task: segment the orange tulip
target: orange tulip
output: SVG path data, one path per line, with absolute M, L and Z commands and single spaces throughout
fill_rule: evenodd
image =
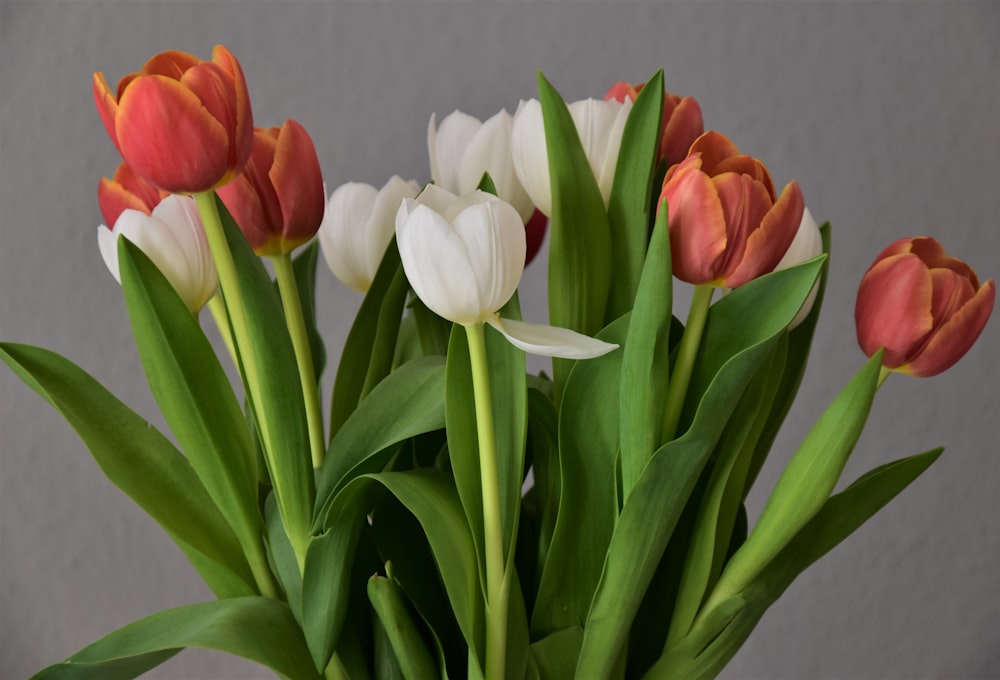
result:
M 134 209 L 149 215 L 159 202 L 168 195 L 139 176 L 127 163 L 123 162 L 118 167 L 112 179 L 101 178 L 98 188 L 98 202 L 106 224 L 113 227 L 122 211 L 126 209 Z
M 684 97 L 664 91 L 664 97 L 659 155 L 659 159 L 664 160 L 668 167 L 682 161 L 686 156 L 691 145 L 705 130 L 700 106 L 694 98 L 689 96 Z M 615 100 L 623 103 L 627 98 L 634 102 L 645 83 L 632 86 L 629 82 L 622 81 L 613 85 L 605 95 L 605 100 Z
M 239 63 L 223 46 L 216 46 L 211 61 L 203 61 L 185 52 L 169 51 L 152 57 L 138 73 L 131 73 L 120 80 L 116 93 L 109 89 L 103 73 L 94 73 L 93 94 L 104 125 L 123 158 L 141 177 L 163 190 L 175 193 L 199 193 L 218 188 L 240 173 L 249 156 L 253 131 L 252 114 L 245 79 Z
M 804 200 L 797 182 L 790 182 L 777 199 L 769 172 L 761 161 L 740 153 L 734 144 L 721 133 L 710 131 L 700 136 L 692 145 L 687 158 L 667 171 L 660 198 L 668 201 L 668 223 L 671 241 L 673 272 L 676 277 L 691 284 L 734 288 L 774 269 L 794 238 L 803 216 Z
M 322 175 L 313 142 L 304 128 L 293 120 L 288 120 L 280 127 L 258 128 L 254 131 L 251 157 L 242 174 L 217 191 L 257 255 L 276 255 L 290 252 L 313 237 L 319 228 L 323 218 L 326 204 Z
M 972 346 L 987 322 L 995 302 L 995 284 L 992 279 L 981 286 L 974 271 L 963 261 L 948 256 L 942 246 L 932 237 L 901 239 L 891 244 L 878 256 L 861 281 L 858 293 L 855 313 L 858 341 L 866 355 L 871 356 L 880 348 L 884 348 L 883 364 L 886 368 L 916 376 L 931 376 L 942 372 L 958 361 Z

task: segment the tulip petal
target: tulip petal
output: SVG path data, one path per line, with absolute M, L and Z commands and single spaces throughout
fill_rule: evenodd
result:
M 912 348 L 918 345 L 934 327 L 931 313 L 932 295 L 932 281 L 928 270 L 918 256 L 911 254 L 903 254 L 889 257 L 875 264 L 864 276 L 859 287 L 855 312 L 856 327 L 859 344 L 869 358 L 880 348 L 884 348 L 883 365 L 889 368 L 897 368 L 908 361 Z
M 605 204 L 607 206 L 612 188 L 623 132 L 632 104 L 631 99 L 623 102 L 587 99 L 571 103 L 568 108 L 573 119 L 583 148 Z
M 661 198 L 666 198 L 668 202 L 668 222 L 670 234 L 673 273 L 678 279 L 695 284 L 706 284 L 718 277 L 714 264 L 727 248 L 727 234 L 725 218 L 716 188 L 710 178 L 693 165 L 676 173 L 664 186 Z
M 483 318 L 499 309 L 512 297 L 522 276 L 526 252 L 526 240 L 524 226 L 515 209 L 507 203 L 491 197 L 493 199 L 474 204 L 462 210 L 451 221 L 455 232 L 465 245 L 468 259 L 474 273 Z
M 683 160 L 694 141 L 704 132 L 703 116 L 700 106 L 694 97 L 683 97 L 668 117 L 665 111 L 665 124 L 661 136 L 661 147 L 660 154 L 669 167 Z
M 116 96 L 110 91 L 103 73 L 95 72 L 93 76 L 92 90 L 95 103 L 101 119 L 109 135 L 119 152 L 120 150 L 115 124 L 118 111 L 118 102 Z
M 320 244 L 328 266 L 337 279 L 352 288 L 361 292 L 368 292 L 379 262 L 370 256 L 370 249 L 366 242 L 371 236 L 367 232 L 369 219 L 378 193 L 372 185 L 351 182 L 338 187 L 331 195 L 319 234 Z M 395 228 L 390 218 L 389 226 Z
M 118 234 L 105 225 L 98 226 L 98 247 L 103 260 L 107 268 L 116 281 L 120 283 L 120 272 L 117 257 L 117 242 Z
M 103 216 L 107 224 L 114 224 L 123 210 L 128 209 L 139 210 L 148 214 L 151 210 L 145 201 L 135 194 L 127 190 L 122 184 L 110 180 L 106 178 L 102 178 L 99 183 L 98 190 L 98 202 Z
M 373 278 L 395 231 L 395 217 L 404 199 L 415 197 L 421 188 L 415 181 L 407 181 L 398 176 L 392 176 L 377 193 L 364 229 L 365 258 Z
M 498 331 L 513 345 L 526 352 L 536 355 L 571 359 L 585 359 L 599 357 L 617 348 L 617 344 L 608 343 L 564 328 L 507 319 L 502 319 L 496 314 L 485 321 Z
M 283 252 L 289 252 L 314 236 L 323 218 L 325 207 L 325 200 L 321 169 L 313 142 L 305 128 L 293 120 L 289 120 L 281 127 L 268 177 L 280 204 L 282 232 L 281 246 Z
M 917 357 L 910 363 L 901 367 L 901 371 L 915 376 L 926 377 L 938 374 L 949 368 L 968 351 L 975 342 L 988 321 L 995 302 L 995 282 L 991 280 L 983 285 L 970 300 L 949 318 L 933 336 Z
M 710 175 L 716 174 L 715 167 L 725 159 L 739 154 L 738 147 L 722 133 L 715 131 L 707 131 L 695 140 L 689 149 L 689 155 L 697 153 L 701 155 L 703 171 Z
M 218 45 L 213 49 L 212 60 L 231 76 L 234 91 L 235 113 L 235 126 L 231 132 L 233 136 L 230 143 L 234 156 L 233 176 L 241 172 L 251 153 L 254 125 L 248 89 L 242 67 L 236 58 L 222 45 Z
M 725 278 L 725 285 L 734 288 L 773 270 L 789 247 L 795 236 L 801 223 L 805 207 L 803 196 L 797 182 L 791 181 L 784 189 L 779 199 L 760 220 L 760 226 L 750 233 L 739 265 Z M 757 196 L 755 205 L 759 207 L 765 205 L 763 196 Z M 755 182 L 754 186 L 761 187 L 759 183 Z
M 454 193 L 463 193 L 462 189 L 461 162 L 472 140 L 483 124 L 475 117 L 456 110 L 444 118 L 439 128 L 435 128 L 435 115 L 432 114 L 428 127 L 428 148 L 430 157 L 432 177 L 436 184 Z M 473 188 L 478 185 L 479 177 L 475 177 Z
M 219 179 L 226 175 L 228 163 L 228 136 L 222 125 L 203 108 L 197 96 L 179 82 L 162 76 L 150 76 L 135 80 L 128 88 L 119 104 L 116 126 L 117 137 L 122 156 L 141 176 L 162 189 L 175 193 L 195 193 L 213 188 Z M 165 130 L 173 130 L 174 134 L 169 137 L 161 133 Z
M 458 166 L 458 191 L 463 194 L 474 191 L 478 186 L 484 172 L 488 172 L 495 186 L 498 197 L 514 206 L 524 222 L 530 218 L 535 209 L 533 203 L 517 177 L 511 157 L 511 146 L 513 119 L 506 110 L 502 110 L 482 124 L 470 141 Z
M 541 106 L 538 100 L 532 99 L 527 101 L 521 101 L 514 115 L 512 131 L 512 159 L 517 177 L 538 210 L 547 216 L 552 214 L 552 198 L 546 142 Z
M 823 249 L 822 235 L 809 209 L 805 207 L 802 220 L 791 244 L 785 254 L 775 267 L 775 271 L 798 265 L 821 254 Z M 789 325 L 788 330 L 792 330 L 800 325 L 810 313 L 817 297 L 820 282 L 816 281 L 802 307 Z

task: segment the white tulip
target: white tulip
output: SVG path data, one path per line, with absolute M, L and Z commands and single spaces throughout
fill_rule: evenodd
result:
M 127 209 L 121 212 L 112 230 L 104 225 L 98 226 L 98 246 L 107 267 L 116 280 L 120 282 L 117 242 L 119 236 L 123 236 L 143 251 L 164 275 L 190 310 L 196 313 L 214 296 L 218 287 L 218 279 L 211 252 L 194 199 L 187 196 L 172 195 L 163 199 L 148 215 L 139 210 Z
M 428 147 L 432 178 L 437 185 L 455 194 L 462 195 L 472 192 L 478 187 L 484 172 L 488 172 L 500 198 L 514 206 L 523 221 L 527 221 L 534 212 L 534 206 L 516 175 L 511 154 L 512 116 L 504 109 L 484 122 L 460 111 L 455 111 L 444 118 L 440 126 L 436 126 L 436 117 L 432 114 L 428 127 Z
M 774 271 L 789 268 L 818 256 L 822 253 L 822 237 L 816 222 L 808 209 L 806 207 L 796 235 L 785 254 L 776 266 Z M 817 280 L 799 312 L 790 324 L 788 329 L 793 329 L 802 323 L 809 314 L 814 304 L 818 291 L 819 282 Z
M 477 191 L 459 197 L 435 185 L 429 185 L 417 199 L 405 199 L 396 216 L 396 239 L 403 267 L 412 288 L 427 307 L 443 318 L 465 326 L 487 323 L 504 335 L 511 343 L 525 351 L 540 355 L 570 358 L 587 358 L 599 356 L 618 347 L 565 329 L 503 319 L 496 313 L 514 294 L 523 272 L 525 252 L 524 226 L 516 210 L 509 204 L 488 193 Z
M 324 217 L 318 233 L 322 251 L 330 271 L 344 284 L 361 292 L 368 292 L 386 249 L 393 236 L 395 215 L 403 199 L 415 197 L 421 187 L 414 181 L 406 181 L 394 175 L 380 190 L 366 183 L 347 183 L 337 188 L 330 197 Z
M 606 207 L 609 201 L 624 128 L 633 103 L 628 99 L 623 102 L 588 99 L 570 103 L 568 107 Z M 548 160 L 541 103 L 533 99 L 521 102 L 514 116 L 512 136 L 512 153 L 515 172 L 536 207 L 546 215 L 551 215 L 552 199 Z

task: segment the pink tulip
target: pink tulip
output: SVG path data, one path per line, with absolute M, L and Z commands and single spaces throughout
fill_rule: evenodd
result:
M 858 293 L 855 313 L 858 341 L 866 355 L 871 356 L 880 348 L 884 348 L 883 366 L 896 371 L 922 377 L 940 374 L 959 360 L 972 346 L 987 322 L 995 302 L 995 284 L 992 279 L 981 286 L 974 271 L 963 261 L 948 256 L 940 244 L 932 237 L 901 239 L 891 244 L 878 256 L 861 281 Z

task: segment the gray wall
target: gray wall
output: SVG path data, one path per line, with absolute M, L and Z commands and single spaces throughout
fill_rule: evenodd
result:
M 119 162 L 95 112 L 90 93 L 91 72 L 102 69 L 112 83 L 156 52 L 176 47 L 207 58 L 214 43 L 227 44 L 245 66 L 258 125 L 298 118 L 314 136 L 329 187 L 354 179 L 380 183 L 393 173 L 427 179 L 425 134 L 428 115 L 458 108 L 483 117 L 535 94 L 535 70 L 541 68 L 568 99 L 598 96 L 617 79 L 643 80 L 662 65 L 669 90 L 698 96 L 709 127 L 726 131 L 745 151 L 766 159 L 778 184 L 798 178 L 814 216 L 834 224 L 832 279 L 805 385 L 750 508 L 758 513 L 762 499 L 806 428 L 861 363 L 852 327 L 855 287 L 874 255 L 890 241 L 905 235 L 931 234 L 988 278 L 1000 272 L 997 201 L 1000 184 L 1000 3 L 723 2 L 672 4 L 531 3 L 11 2 L 0 3 L 0 339 L 45 345 L 75 360 L 141 413 L 161 423 L 142 375 L 119 290 L 97 254 L 95 184 Z M 870 425 L 845 473 L 845 481 L 882 462 L 944 444 L 947 454 L 894 504 L 796 582 L 763 620 L 725 677 L 733 678 L 986 678 L 1000 675 L 1000 522 L 997 518 L 1000 320 L 994 319 L 972 352 L 947 374 L 926 381 L 894 376 L 879 394 Z M 0 677 L 22 677 L 75 651 L 114 628 L 159 609 L 204 600 L 209 594 L 161 530 L 103 478 L 72 430 L 5 368 L 0 380 Z M 261 677 L 261 669 L 217 654 L 189 650 L 153 673 L 152 677 Z M 323 271 L 319 285 L 323 331 L 335 354 L 360 299 Z M 534 266 L 521 289 L 531 318 L 544 318 L 544 271 Z

